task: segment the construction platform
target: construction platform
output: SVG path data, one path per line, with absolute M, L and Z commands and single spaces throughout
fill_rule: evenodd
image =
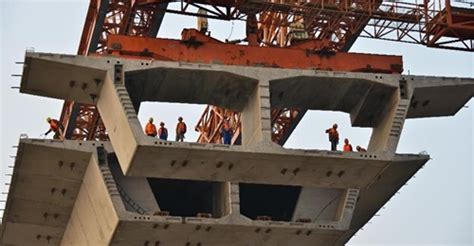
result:
M 229 182 L 214 183 L 219 187 L 212 190 L 212 196 L 215 201 L 210 216 L 178 216 L 164 212 L 160 209 L 161 199 L 149 188 L 146 177 L 125 177 L 113 157 L 113 148 L 109 142 L 26 139 L 22 139 L 19 144 L 17 156 L 1 233 L 2 243 L 8 245 L 152 245 L 165 245 L 296 245 L 292 242 L 299 241 L 298 245 L 313 245 L 317 243 L 324 245 L 332 245 L 343 236 L 355 221 L 365 221 L 374 213 L 429 159 L 423 155 L 424 162 L 419 160 L 391 165 L 359 196 L 359 189 L 346 189 L 308 188 L 309 193 L 300 195 L 293 219 L 286 221 L 276 221 L 256 218 L 252 219 L 241 213 L 242 205 L 239 183 Z M 321 206 L 335 197 L 338 198 L 328 207 Z M 175 194 L 173 199 L 179 199 L 179 195 Z M 238 240 L 244 237 L 250 241 Z M 404 155 L 395 159 L 405 159 Z M 315 197 L 310 195 L 319 194 Z
M 104 245 L 108 244 L 177 245 L 342 245 L 378 211 L 398 189 L 429 160 L 429 156 L 420 154 L 394 154 L 406 119 L 413 118 L 454 115 L 474 94 L 474 79 L 308 70 L 202 64 L 130 59 L 111 57 L 91 57 L 38 53 L 26 53 L 20 92 L 96 105 L 109 134 L 110 142 L 90 142 L 23 139 L 20 143 L 2 228 L 1 241 L 5 244 Z M 137 116 L 142 101 L 210 104 L 242 112 L 242 146 L 164 141 L 145 136 Z M 270 109 L 294 107 L 312 110 L 329 110 L 349 113 L 353 126 L 373 128 L 367 153 L 347 153 L 335 151 L 287 149 L 271 142 Z M 272 206 L 266 204 L 259 197 L 266 197 Z

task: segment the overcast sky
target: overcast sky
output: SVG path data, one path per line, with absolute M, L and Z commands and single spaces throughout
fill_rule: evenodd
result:
M 372 220 L 350 241 L 350 245 L 473 245 L 473 138 L 473 99 L 455 117 L 449 117 L 408 120 L 405 125 L 399 146 L 397 151 L 401 153 L 416 153 L 426 151 L 433 157 L 424 168 L 400 190 Z M 59 118 L 63 101 L 20 94 L 17 89 L 11 89 L 10 86 L 19 86 L 19 78 L 11 77 L 10 74 L 20 74 L 22 67 L 14 62 L 23 60 L 25 49 L 32 47 L 39 52 L 47 52 L 76 54 L 89 1 L 19 1 L 0 0 L 0 74 L 1 78 L 0 95 L 1 164 L 0 191 L 7 191 L 7 187 L 2 184 L 9 182 L 11 171 L 8 167 L 14 163 L 11 157 L 17 153 L 12 146 L 17 145 L 20 134 L 24 133 L 34 139 L 49 128 L 44 119 L 49 116 Z M 474 58 L 473 53 L 426 48 L 421 46 L 376 40 L 359 39 L 350 51 L 355 52 L 398 55 L 403 55 L 405 73 L 416 75 L 429 75 L 463 77 L 474 77 Z M 310 149 L 328 149 L 329 144 L 323 131 L 334 123 L 338 123 L 342 137 L 349 137 L 354 145 L 367 146 L 371 131 L 363 128 L 352 128 L 347 113 L 319 112 L 308 112 L 284 147 Z M 178 116 L 183 116 L 191 130 L 202 113 L 203 105 L 187 105 L 156 103 L 144 103 L 139 113 L 139 118 L 143 122 L 152 115 L 156 121 L 163 121 L 173 128 Z M 196 26 L 195 18 L 166 14 L 159 37 L 179 38 L 182 28 Z M 226 38 L 235 39 L 244 37 L 243 22 L 230 23 L 210 20 L 210 28 L 212 35 L 222 40 Z M 194 141 L 198 135 L 190 131 L 187 136 L 187 141 Z M 7 200 L 3 194 L 0 200 Z

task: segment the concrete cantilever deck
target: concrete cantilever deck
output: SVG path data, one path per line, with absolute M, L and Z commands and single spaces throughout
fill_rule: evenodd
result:
M 425 87 L 435 88 L 440 78 L 394 75 L 334 72 L 196 64 L 142 60 L 119 59 L 112 57 L 88 57 L 33 53 L 27 53 L 21 88 L 21 92 L 97 104 L 123 171 L 128 175 L 170 178 L 332 187 L 343 188 L 366 188 L 390 163 L 417 160 L 417 167 L 427 161 L 427 157 L 421 156 L 402 157 L 400 161 L 392 161 L 407 112 L 416 112 L 410 106 L 412 95 L 422 94 Z M 242 112 L 242 146 L 230 146 L 167 142 L 146 137 L 137 118 L 137 111 L 142 100 L 179 102 L 184 103 L 212 103 L 220 106 L 231 107 Z M 374 127 L 368 155 L 319 151 L 288 150 L 271 143 L 270 107 L 285 107 L 289 106 L 305 107 L 309 109 L 338 110 L 350 113 L 354 126 Z M 447 104 L 459 105 L 472 98 L 474 79 L 443 78 L 442 91 L 448 87 L 462 87 L 466 92 L 460 98 L 449 97 Z M 442 106 L 440 103 L 432 103 L 430 111 Z M 441 112 L 452 114 L 453 109 Z M 51 79 L 50 73 L 58 74 Z
M 337 211 L 333 210 L 336 221 L 316 220 L 310 223 L 304 222 L 254 221 L 240 214 L 239 199 L 239 186 L 235 184 L 225 183 L 220 195 L 221 201 L 215 206 L 222 207 L 223 211 L 219 218 L 180 217 L 169 215 L 156 216 L 152 213 L 159 211 L 159 206 L 149 204 L 156 203 L 160 204 L 160 197 L 156 201 L 146 200 L 152 195 L 148 183 L 132 177 L 124 177 L 112 170 L 111 166 L 119 164 L 109 162 L 108 153 L 114 153 L 109 143 L 101 142 L 59 141 L 28 139 L 22 139 L 19 144 L 13 177 L 0 235 L 2 245 L 97 245 L 114 244 L 127 245 L 141 243 L 158 238 L 163 243 L 194 241 L 216 245 L 246 245 L 242 242 L 235 242 L 235 238 L 253 235 L 256 244 L 261 241 L 265 245 L 271 245 L 285 235 L 292 235 L 306 238 L 307 242 L 301 245 L 308 245 L 312 242 L 331 242 L 348 229 L 359 190 L 349 189 L 339 202 L 341 206 Z M 132 225 L 135 229 L 126 233 L 122 231 Z
M 71 214 L 88 165 L 96 160 L 92 157 L 93 144 L 99 146 L 105 144 L 100 142 L 65 142 L 46 140 L 32 140 L 22 139 L 19 144 L 8 198 L 4 213 L 0 236 L 2 245 L 58 245 L 61 239 Z
M 326 72 L 322 71 L 248 67 L 120 59 L 112 57 L 89 57 L 33 53 L 27 53 L 20 92 L 96 104 L 110 135 L 111 143 L 24 139 L 20 141 L 13 177 L 0 236 L 1 244 L 42 245 L 257 245 L 344 245 L 388 200 L 411 177 L 427 162 L 429 156 L 394 154 L 406 118 L 452 115 L 474 95 L 474 80 L 468 79 L 376 74 Z M 137 114 L 141 100 L 189 103 L 210 103 L 242 112 L 242 146 L 168 142 L 144 136 Z M 312 150 L 285 149 L 272 143 L 270 113 L 272 107 L 299 107 L 318 110 L 336 110 L 350 113 L 353 126 L 373 127 L 368 153 L 348 153 Z M 205 197 L 191 202 L 184 197 L 189 194 Z M 262 196 L 275 202 L 267 206 L 257 199 Z M 442 97 L 445 90 L 460 95 Z M 211 215 L 194 217 L 198 212 Z M 276 209 L 274 204 L 286 204 Z M 176 194 L 177 188 L 185 194 Z
M 420 168 L 420 164 L 410 163 L 391 165 L 368 187 L 361 190 L 347 188 L 334 206 L 326 210 L 323 193 L 308 200 L 300 198 L 298 202 L 304 208 L 290 221 L 264 221 L 252 220 L 241 213 L 242 207 L 239 183 L 221 182 L 222 189 L 216 190 L 219 201 L 216 205 L 221 212 L 209 218 L 169 215 L 155 215 L 162 205 L 162 197 L 157 196 L 155 201 L 148 198 L 153 197 L 148 182 L 144 179 L 123 176 L 121 172 L 114 171 L 118 165 L 109 157 L 114 151 L 108 142 L 57 141 L 32 139 L 22 139 L 19 144 L 12 182 L 1 230 L 1 243 L 5 245 L 144 245 L 147 241 L 150 246 L 157 242 L 167 245 L 186 245 L 186 243 L 206 245 L 273 245 L 294 245 L 295 240 L 300 245 L 313 245 L 317 243 L 324 245 L 343 245 L 354 232 L 359 228 Z M 322 219 L 315 215 L 323 213 L 329 215 Z M 297 221 L 298 216 L 310 220 L 302 222 Z M 245 241 L 237 240 L 245 237 Z M 318 199 L 318 204 L 312 199 Z

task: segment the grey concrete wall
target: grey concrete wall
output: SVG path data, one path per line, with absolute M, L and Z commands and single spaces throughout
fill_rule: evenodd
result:
M 124 192 L 123 196 L 127 196 L 127 199 L 131 199 L 135 203 L 139 204 L 140 208 L 144 209 L 147 214 L 153 214 L 160 210 L 159 206 L 153 194 L 149 184 L 146 177 L 125 177 L 118 163 L 112 162 L 111 164 L 109 161 L 109 168 L 117 186 L 121 193 Z M 124 205 L 126 206 L 128 211 L 135 211 L 133 205 L 129 204 L 124 201 Z
M 337 220 L 337 211 L 340 205 L 344 200 L 344 196 L 345 190 L 341 189 L 334 189 L 311 187 L 303 187 L 301 191 L 293 217 L 293 220 L 301 219 L 322 220 Z
M 144 135 L 142 131 L 135 112 L 129 98 L 122 81 L 120 84 L 115 84 L 109 75 L 105 81 L 97 103 L 97 107 L 101 115 L 102 119 L 108 119 L 103 121 L 110 139 L 116 144 L 113 145 L 122 166 L 122 170 L 126 173 L 128 170 L 128 164 L 131 163 L 135 154 L 138 144 L 137 139 L 133 136 L 139 136 Z
M 119 218 L 115 211 L 112 201 L 102 176 L 96 159 L 92 158 L 87 170 L 73 209 L 72 214 L 65 231 L 61 245 L 106 245 L 110 242 L 119 223 Z
M 241 115 L 242 125 L 242 145 L 247 146 L 257 146 L 263 142 L 271 142 L 271 117 L 270 100 L 269 81 L 265 80 L 260 80 L 257 87 L 251 95 L 249 100 L 243 110 Z
M 413 94 L 413 85 L 406 83 L 402 83 L 403 87 L 409 87 L 404 89 L 398 89 L 391 95 L 390 100 L 386 105 L 379 122 L 374 126 L 371 137 L 369 142 L 368 151 L 373 152 L 385 152 L 391 154 L 395 153 L 400 139 L 403 128 L 410 106 L 411 99 Z

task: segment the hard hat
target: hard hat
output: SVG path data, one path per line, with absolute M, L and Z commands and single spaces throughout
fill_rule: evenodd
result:
M 48 123 L 52 120 L 50 117 L 47 117 L 46 120 Z
M 149 119 L 149 122 L 153 122 L 153 118 L 151 116 Z

